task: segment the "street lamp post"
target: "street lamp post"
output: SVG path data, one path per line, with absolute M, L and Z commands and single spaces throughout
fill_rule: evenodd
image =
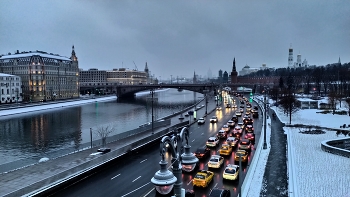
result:
M 152 127 L 152 134 L 154 134 L 154 114 L 153 109 L 154 95 L 154 89 L 151 89 L 151 96 L 152 94 L 151 101 L 151 106 L 152 110 L 151 108 L 152 112 L 152 123 L 151 121 Z
M 266 136 L 266 127 L 267 115 L 266 110 L 267 112 L 267 106 L 266 95 L 267 91 L 265 87 L 264 102 L 264 138 L 263 149 L 267 149 Z
M 172 83 L 172 74 L 171 76 L 171 85 Z
M 237 196 L 241 197 L 242 195 L 242 191 L 241 193 L 242 187 L 242 183 L 241 182 L 242 178 L 241 180 L 242 170 L 242 156 L 243 155 L 239 154 L 239 178 L 238 176 L 239 180 L 239 195 Z
M 169 194 L 174 187 L 174 196 L 181 196 L 182 190 L 181 185 L 182 187 L 182 170 L 184 171 L 191 172 L 196 166 L 198 162 L 198 158 L 195 157 L 193 153 L 191 153 L 190 148 L 191 147 L 188 143 L 189 131 L 185 126 L 181 131 L 181 132 L 171 138 L 168 136 L 163 137 L 160 143 L 160 154 L 163 159 L 159 162 L 161 169 L 157 171 L 151 181 L 155 186 L 158 193 L 165 195 Z M 172 168 L 173 174 L 166 168 L 167 163 L 165 160 L 165 153 L 167 148 L 171 150 L 172 160 Z M 182 143 L 184 137 L 186 140 L 186 145 L 183 147 Z M 182 148 L 185 148 L 185 153 L 181 153 Z M 179 154 L 177 149 L 180 145 L 180 152 Z M 175 143 L 178 145 L 175 148 Z
M 93 147 L 92 140 L 92 128 L 90 128 L 90 137 L 91 145 L 91 149 Z

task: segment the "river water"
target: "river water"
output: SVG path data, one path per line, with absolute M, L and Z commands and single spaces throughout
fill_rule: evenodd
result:
M 17 115 L 12 115 L 4 117 L 0 117 L 0 165 L 6 163 L 25 158 L 38 156 L 44 153 L 75 146 L 83 143 L 90 142 L 90 128 L 95 130 L 101 127 L 110 126 L 116 128 L 112 135 L 134 129 L 140 125 L 152 121 L 152 116 L 151 97 L 150 92 L 143 92 L 136 95 L 134 99 L 120 100 L 114 100 L 103 102 L 96 102 L 78 106 L 26 113 Z M 166 116 L 183 109 L 193 104 L 203 98 L 202 94 L 184 90 L 180 93 L 175 89 L 161 89 L 154 92 L 154 110 L 155 120 Z

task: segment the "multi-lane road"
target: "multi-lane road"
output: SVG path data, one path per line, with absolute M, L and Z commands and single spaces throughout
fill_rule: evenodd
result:
M 147 196 L 156 196 L 154 186 L 150 181 L 156 171 L 160 170 L 159 162 L 161 159 L 159 152 L 159 143 L 155 143 L 119 159 L 107 168 L 61 190 L 51 195 L 54 196 L 72 196 L 76 197 L 81 196 L 109 196 L 124 197 Z M 206 117 L 206 123 L 202 125 L 193 124 L 189 129 L 190 133 L 189 143 L 193 152 L 200 147 L 205 147 L 205 143 L 209 137 L 216 135 L 221 128 L 235 114 L 235 109 L 231 108 L 225 108 L 223 103 L 221 111 L 214 111 Z M 199 166 L 193 173 L 182 173 L 182 188 L 187 189 L 194 190 L 197 196 L 208 196 L 212 188 L 223 188 L 231 190 L 231 196 L 237 196 L 238 192 L 238 181 L 223 181 L 222 176 L 224 166 L 217 170 L 209 169 L 215 172 L 214 178 L 212 182 L 208 187 L 203 189 L 193 188 L 192 181 L 198 169 L 208 170 L 207 162 L 209 158 L 199 161 Z M 259 119 L 254 119 L 254 125 L 257 145 L 259 139 L 262 126 L 262 116 L 259 116 Z M 241 177 L 243 180 L 248 169 L 255 152 L 255 148 L 253 148 L 249 156 L 249 163 L 243 166 L 243 173 Z M 224 165 L 230 164 L 234 163 L 235 148 L 232 155 L 225 157 Z M 219 154 L 218 151 L 224 141 L 221 139 L 220 146 L 211 150 L 211 154 Z M 209 120 L 215 114 L 218 118 L 218 123 L 210 123 Z M 167 152 L 166 157 L 170 169 L 171 163 L 171 155 Z M 238 98 L 235 98 L 236 102 L 239 108 L 240 104 Z M 243 121 L 241 116 L 238 121 Z

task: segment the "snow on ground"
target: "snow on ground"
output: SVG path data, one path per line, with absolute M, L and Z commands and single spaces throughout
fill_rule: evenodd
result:
M 321 150 L 321 142 L 325 140 L 329 140 L 337 138 L 344 138 L 344 135 L 337 136 L 335 131 L 325 130 L 326 134 L 301 134 L 299 128 L 284 127 L 285 132 L 290 136 L 290 143 L 287 148 L 293 151 L 293 163 L 295 164 L 291 169 L 294 173 L 294 178 L 296 185 L 294 186 L 298 191 L 298 196 L 303 197 L 337 196 L 344 197 L 350 197 L 350 189 L 349 185 L 350 181 L 350 176 L 348 176 L 350 167 L 350 158 L 340 156 L 325 152 Z M 343 115 L 315 113 L 322 110 L 310 109 L 303 109 L 292 115 L 292 124 L 316 125 L 322 127 L 338 129 L 344 124 L 350 124 L 350 116 Z M 280 110 L 275 110 L 278 116 L 282 122 L 289 124 L 289 118 Z M 307 129 L 300 129 L 303 131 Z
M 322 151 L 321 146 L 321 141 L 339 138 L 344 138 L 344 135 L 337 136 L 335 131 L 325 130 L 326 134 L 301 134 L 299 128 L 284 127 L 285 132 L 290 136 L 290 143 L 287 148 L 292 151 L 294 166 L 290 169 L 295 172 L 288 175 L 293 177 L 290 181 L 294 179 L 295 189 L 297 189 L 295 197 L 330 197 L 334 196 L 341 197 L 350 197 L 350 189 L 349 185 L 350 181 L 349 171 L 350 163 L 350 158 L 336 155 Z M 350 116 L 344 115 L 323 114 L 319 113 L 322 110 L 310 109 L 303 109 L 292 115 L 292 124 L 316 125 L 322 127 L 338 129 L 344 124 L 350 125 Z M 269 183 L 262 183 L 262 181 L 270 148 L 268 147 L 267 151 L 261 151 L 258 163 L 255 170 L 247 196 L 257 197 L 260 196 L 260 191 L 264 189 L 264 185 Z M 276 113 L 280 120 L 286 124 L 289 124 L 289 117 L 276 107 L 271 107 Z M 267 126 L 267 141 L 269 146 L 270 134 L 271 130 Z M 337 109 L 344 110 L 338 104 Z M 326 98 L 321 102 L 327 102 Z M 291 192 L 288 196 L 294 196 Z M 262 96 L 257 98 L 263 100 Z M 341 106 L 344 107 L 344 102 Z
M 29 112 L 45 110 L 58 108 L 65 107 L 69 107 L 73 106 L 82 105 L 88 103 L 96 102 L 101 101 L 115 100 L 118 97 L 114 96 L 106 96 L 108 97 L 103 97 L 92 99 L 87 99 L 58 103 L 47 104 L 45 103 L 42 105 L 37 105 L 29 107 L 22 107 L 11 109 L 5 110 L 1 110 L 0 112 L 0 116 L 10 115 L 17 114 L 25 113 Z
M 296 164 L 293 168 L 296 177 L 292 178 L 296 180 L 296 185 L 294 188 L 298 188 L 298 196 L 303 197 L 329 197 L 333 196 L 346 197 L 350 197 L 350 186 L 349 188 L 350 178 L 349 174 L 350 166 L 350 158 L 345 157 L 325 152 L 321 148 L 321 141 L 337 138 L 334 131 L 328 131 L 324 134 L 305 134 L 299 133 L 299 128 L 284 128 L 285 130 L 291 138 L 291 144 L 287 146 L 294 152 L 293 162 Z M 343 135 L 339 135 L 339 138 L 344 137 Z

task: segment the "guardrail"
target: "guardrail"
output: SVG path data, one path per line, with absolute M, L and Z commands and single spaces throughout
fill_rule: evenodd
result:
M 251 186 L 251 181 L 253 177 L 252 177 L 254 173 L 256 170 L 257 163 L 260 157 L 260 153 L 263 145 L 264 132 L 262 132 L 257 146 L 256 147 L 254 156 L 250 164 L 250 167 L 246 174 L 246 176 L 243 182 L 241 187 L 242 189 L 242 195 L 243 197 L 247 197 L 249 189 Z M 264 114 L 265 116 L 264 109 L 259 102 L 259 99 L 258 101 L 254 99 L 254 100 L 259 106 L 262 112 L 262 116 L 264 121 Z M 263 131 L 264 126 L 262 126 L 262 131 Z
M 350 150 L 346 150 L 349 149 L 350 149 L 350 138 L 341 138 L 343 139 L 328 140 L 322 141 L 321 144 L 321 149 L 326 152 L 342 156 L 350 158 Z M 340 147 L 335 147 L 338 146 Z

